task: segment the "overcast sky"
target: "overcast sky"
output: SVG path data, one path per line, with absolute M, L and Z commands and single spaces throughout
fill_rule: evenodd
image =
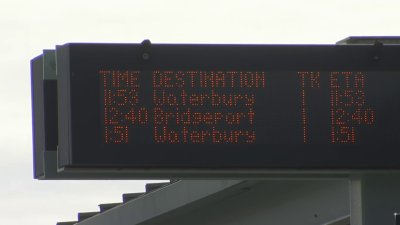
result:
M 350 35 L 400 35 L 400 0 L 344 0 L 324 1 L 318 0 L 240 1 L 226 0 L 222 1 L 212 0 L 191 1 L 187 0 L 149 1 L 98 0 L 94 1 L 74 0 L 63 1 L 37 0 L 2 0 L 0 6 L 0 96 L 1 106 L 0 153 L 0 223 L 10 225 L 30 224 L 35 225 L 54 225 L 59 221 L 76 220 L 77 212 L 96 211 L 98 203 L 116 202 L 121 201 L 121 193 L 143 191 L 145 181 L 37 181 L 32 178 L 32 139 L 30 83 L 30 60 L 41 53 L 43 49 L 54 49 L 55 45 L 71 42 L 127 42 L 138 43 L 145 39 L 149 39 L 154 43 L 265 43 L 332 44 Z

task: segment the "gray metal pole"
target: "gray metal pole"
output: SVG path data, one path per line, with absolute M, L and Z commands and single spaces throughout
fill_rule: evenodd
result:
M 400 220 L 394 218 L 400 218 L 393 214 L 400 212 L 400 173 L 385 173 L 372 173 L 360 175 L 356 175 L 351 178 L 351 190 L 350 194 L 351 214 L 351 225 L 387 225 L 400 224 Z

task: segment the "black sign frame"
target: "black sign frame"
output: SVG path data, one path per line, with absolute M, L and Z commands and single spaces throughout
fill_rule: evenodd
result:
M 210 144 L 188 145 L 175 145 L 167 144 L 145 145 L 129 150 L 117 146 L 112 149 L 103 148 L 99 135 L 101 115 L 97 115 L 101 107 L 98 99 L 100 95 L 98 88 L 100 84 L 84 78 L 83 74 L 93 74 L 93 71 L 103 68 L 110 69 L 131 69 L 143 71 L 162 70 L 215 70 L 222 71 L 237 70 L 260 71 L 341 71 L 400 72 L 400 46 L 366 46 L 304 45 L 198 45 L 164 44 L 65 44 L 56 48 L 57 62 L 59 131 L 58 162 L 60 168 L 97 168 L 164 169 L 216 170 L 221 169 L 308 169 L 314 170 L 327 169 L 400 169 L 400 153 L 397 145 L 300 145 L 285 144 L 265 146 L 257 144 L 217 145 Z

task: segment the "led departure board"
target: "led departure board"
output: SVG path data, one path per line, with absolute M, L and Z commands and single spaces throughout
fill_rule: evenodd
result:
M 68 44 L 57 47 L 58 104 L 59 108 L 59 166 L 64 167 L 98 167 L 150 169 L 154 168 L 201 169 L 391 169 L 400 167 L 400 48 L 395 46 L 374 47 L 370 46 L 290 45 L 170 45 L 110 44 Z
M 366 73 L 360 72 L 289 72 L 211 71 L 154 71 L 144 74 L 139 71 L 121 71 L 99 70 L 103 94 L 102 108 L 103 122 L 103 143 L 116 145 L 133 143 L 154 144 L 158 143 L 173 144 L 258 144 L 279 143 L 284 139 L 302 143 L 329 143 L 355 144 L 363 141 L 363 134 L 375 126 L 375 109 L 369 102 L 365 93 Z M 274 90 L 265 83 L 276 84 L 283 79 L 288 83 L 297 84 L 299 91 L 291 96 L 286 94 L 286 89 Z M 286 113 L 282 109 L 298 112 L 297 118 L 279 118 Z M 314 123 L 327 126 L 322 130 L 316 128 L 319 134 L 314 134 L 310 127 Z M 297 135 L 290 136 L 284 134 L 289 128 L 298 130 Z M 142 135 L 141 127 L 152 130 L 147 137 Z M 315 112 L 313 105 L 326 109 L 317 111 L 319 115 L 311 115 Z M 276 99 L 275 104 L 270 104 L 271 108 L 261 105 L 272 101 Z M 146 87 L 146 78 L 151 80 L 152 86 Z M 282 107 L 279 103 L 293 105 Z M 312 98 L 324 98 L 323 102 Z

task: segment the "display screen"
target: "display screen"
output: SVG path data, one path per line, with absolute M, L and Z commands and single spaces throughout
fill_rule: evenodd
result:
M 163 46 L 158 46 L 149 61 L 138 58 L 143 50 L 140 46 L 133 46 L 131 50 L 117 47 L 121 53 L 107 45 L 102 49 L 97 46 L 79 45 L 69 49 L 69 72 L 60 76 L 68 76 L 71 110 L 67 119 L 71 125 L 69 154 L 66 166 L 86 166 L 90 165 L 110 167 L 169 168 L 348 168 L 387 168 L 400 167 L 399 153 L 400 143 L 400 65 L 398 70 L 393 66 L 383 68 L 384 62 L 375 62 L 364 55 L 371 51 L 366 47 L 361 48 L 326 46 L 293 46 L 294 51 L 288 51 L 290 46 L 280 47 L 261 47 L 260 53 L 254 46 L 249 50 L 243 50 L 243 46 L 231 46 L 224 54 L 225 47 L 214 46 L 219 55 L 208 58 L 201 46 L 192 46 L 185 52 L 183 47 Z M 252 51 L 256 51 L 256 56 L 249 56 Z M 236 56 L 230 54 L 238 48 Z M 336 56 L 343 57 L 335 61 Z M 211 55 L 213 46 L 209 47 Z M 264 56 L 265 62 L 259 60 Z
M 102 104 L 103 143 L 109 145 L 162 144 L 242 144 L 246 145 L 259 144 L 284 144 L 289 141 L 298 144 L 355 144 L 385 142 L 380 138 L 369 136 L 376 126 L 376 110 L 368 95 L 369 79 L 372 75 L 372 82 L 378 82 L 374 78 L 390 74 L 359 72 L 325 72 L 315 71 L 311 72 L 227 71 L 158 71 L 144 72 L 138 71 L 100 70 L 101 89 L 103 93 Z

